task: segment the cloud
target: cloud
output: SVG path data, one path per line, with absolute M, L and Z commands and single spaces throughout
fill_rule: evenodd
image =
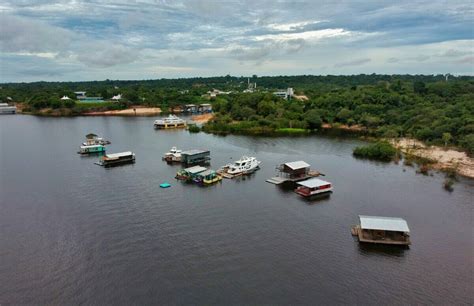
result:
M 367 58 L 361 58 L 363 59 L 359 59 L 348 61 L 335 64 L 334 67 L 340 68 L 341 67 L 353 66 L 357 66 L 365 64 L 371 61 L 371 59 Z
M 131 63 L 135 61 L 138 57 L 138 51 L 124 46 L 109 44 L 111 45 L 99 44 L 89 44 L 83 47 L 85 48 L 78 54 L 77 59 L 81 62 L 89 66 L 105 68 L 117 65 L 122 65 Z
M 46 52 L 62 50 L 67 48 L 71 42 L 74 36 L 72 32 L 67 30 L 51 26 L 43 22 L 15 16 L 3 15 L 0 21 L 0 47 L 2 51 L 11 52 Z
M 389 63 L 396 63 L 400 61 L 400 59 L 395 57 L 390 57 L 392 58 L 388 58 L 386 62 Z

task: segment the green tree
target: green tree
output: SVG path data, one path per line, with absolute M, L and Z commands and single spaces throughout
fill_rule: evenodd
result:
M 322 120 L 321 119 L 320 114 L 317 110 L 313 109 L 314 110 L 310 110 L 304 114 L 304 120 L 305 120 L 307 124 L 309 129 L 314 130 L 318 129 L 320 128 L 322 124 Z
M 451 133 L 447 132 L 448 133 L 443 133 L 442 135 L 442 139 L 444 143 L 445 148 L 446 147 L 448 143 L 452 140 L 452 136 Z

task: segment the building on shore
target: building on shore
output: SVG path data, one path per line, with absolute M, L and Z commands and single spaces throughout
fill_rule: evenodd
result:
M 293 88 L 287 88 L 287 90 L 280 90 L 272 93 L 276 96 L 279 97 L 280 97 L 284 99 L 289 100 L 294 96 L 294 92 Z

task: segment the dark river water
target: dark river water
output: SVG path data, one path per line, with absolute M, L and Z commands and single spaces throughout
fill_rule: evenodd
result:
M 101 304 L 258 304 L 471 304 L 473 300 L 473 213 L 474 181 L 463 179 L 456 183 L 451 194 L 442 188 L 443 176 L 436 173 L 432 176 L 417 175 L 412 167 L 353 159 L 352 148 L 362 142 L 357 140 L 322 137 L 275 138 L 190 134 L 186 131 L 154 131 L 152 118 L 45 118 L 17 115 L 0 117 L 0 304 L 53 304 L 57 305 Z M 261 170 L 245 180 L 225 180 L 220 184 L 205 188 L 174 181 L 174 175 L 181 167 L 167 165 L 160 157 L 173 146 L 183 149 L 202 148 L 211 150 L 211 166 L 215 169 L 245 154 L 255 156 L 262 161 Z M 334 184 L 334 192 L 329 198 L 312 202 L 305 201 L 294 193 L 265 182 L 275 171 L 277 163 L 304 159 Z M 350 226 L 358 222 L 358 214 L 401 217 L 407 220 L 411 231 L 412 246 L 408 249 L 362 246 L 351 236 Z M 113 141 L 108 148 L 109 153 L 131 150 L 136 153 L 136 164 L 105 169 L 94 164 L 98 157 L 82 157 L 75 153 L 88 132 L 93 132 Z M 159 184 L 168 181 L 172 188 L 160 189 Z

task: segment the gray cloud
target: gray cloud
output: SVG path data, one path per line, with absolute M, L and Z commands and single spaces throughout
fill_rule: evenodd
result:
M 128 64 L 134 62 L 138 57 L 139 52 L 138 51 L 124 46 L 111 44 L 110 45 L 100 44 L 89 44 L 78 54 L 77 59 L 81 62 L 89 66 L 98 67 L 104 68 L 113 66 L 118 65 Z
M 367 58 L 361 58 L 363 59 L 359 59 L 343 62 L 339 63 L 334 65 L 334 67 L 338 68 L 342 67 L 353 66 L 357 66 L 362 65 L 371 61 L 371 59 Z
M 73 38 L 73 33 L 67 30 L 51 26 L 43 22 L 15 16 L 11 16 L 3 14 L 0 20 L 0 45 L 2 51 L 11 52 L 53 52 L 63 50 L 69 46 Z
M 392 58 L 387 59 L 387 63 L 396 63 L 400 61 L 400 59 L 395 57 L 390 57 Z

